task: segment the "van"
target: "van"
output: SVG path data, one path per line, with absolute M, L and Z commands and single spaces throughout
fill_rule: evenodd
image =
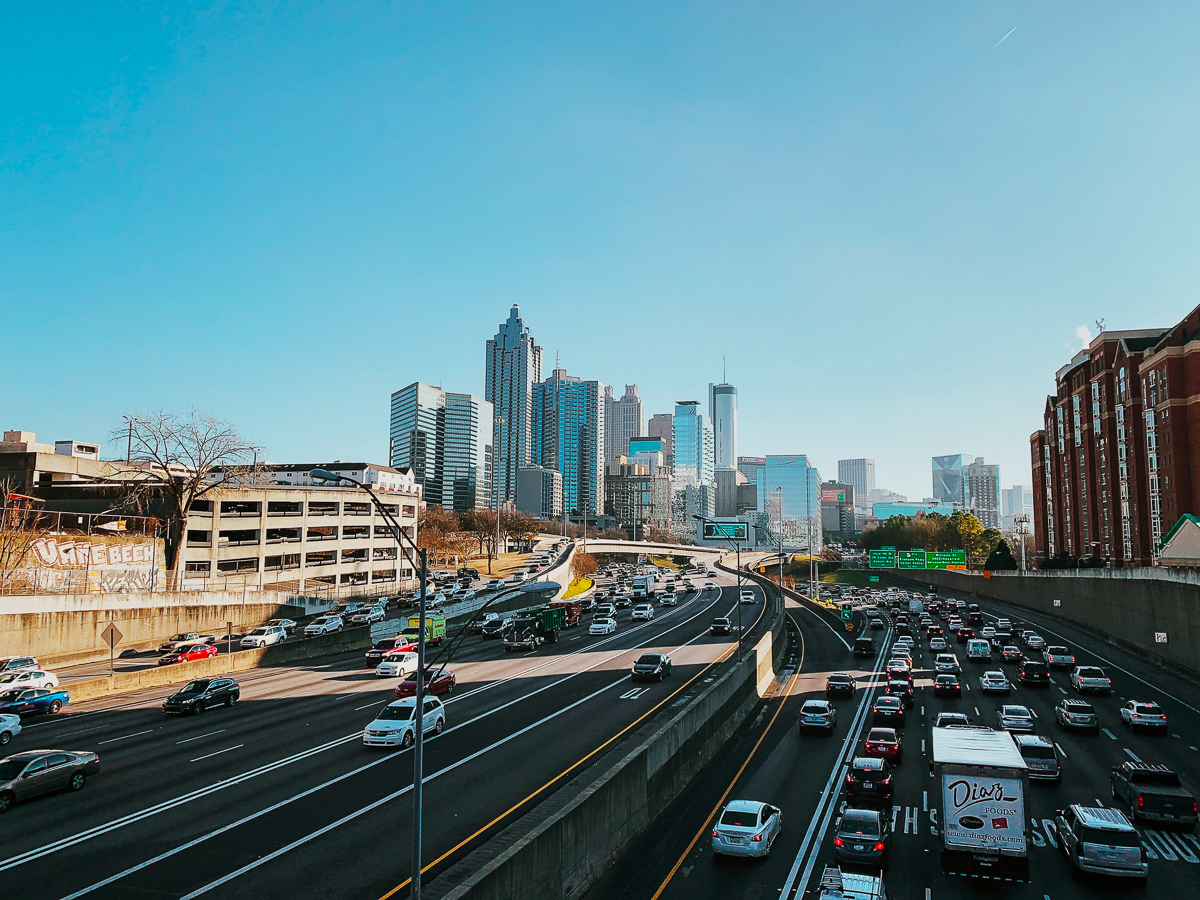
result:
M 855 640 L 853 650 L 855 657 L 874 657 L 877 651 L 875 641 L 871 638 L 862 637 Z
M 984 639 L 969 639 L 967 643 L 967 656 L 969 660 L 977 662 L 990 662 L 992 659 L 992 647 L 988 640 Z

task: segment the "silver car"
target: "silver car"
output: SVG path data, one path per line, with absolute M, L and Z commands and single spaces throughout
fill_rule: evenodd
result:
M 1077 872 L 1131 878 L 1143 881 L 1147 879 L 1149 870 L 1147 854 L 1142 845 L 1140 835 L 1120 811 L 1105 807 L 1091 808 L 1076 804 L 1057 812 L 1054 824 L 1059 846 Z
M 800 732 L 812 729 L 824 730 L 831 733 L 835 730 L 837 722 L 837 709 L 832 703 L 826 700 L 811 699 L 804 702 L 800 712 L 799 727 Z
M 765 857 L 769 855 L 772 844 L 779 834 L 782 826 L 782 813 L 778 808 L 759 801 L 734 800 L 729 802 L 722 811 L 712 833 L 712 849 L 714 854 L 749 857 Z
M 38 795 L 63 790 L 77 791 L 83 788 L 89 776 L 100 773 L 99 755 L 87 751 L 35 750 L 14 755 L 0 760 L 0 813 L 6 812 L 16 803 Z
M 996 715 L 999 729 L 1017 733 L 1031 733 L 1035 730 L 1032 714 L 1026 706 L 1006 704 L 1001 706 Z

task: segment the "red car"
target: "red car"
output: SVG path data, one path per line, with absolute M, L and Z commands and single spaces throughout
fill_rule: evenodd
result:
M 425 674 L 424 689 L 426 695 L 438 695 L 452 692 L 456 684 L 456 676 L 453 672 L 443 669 L 427 669 Z M 414 672 L 401 681 L 395 690 L 394 695 L 397 699 L 415 695 L 417 684 L 417 674 Z
M 975 637 L 975 632 L 973 629 L 966 627 L 962 627 L 957 630 L 956 635 L 957 643 L 964 644 L 970 639 Z
M 214 657 L 218 655 L 218 649 L 215 645 L 205 644 L 196 644 L 178 649 L 159 658 L 157 664 L 161 666 Z
M 864 752 L 866 756 L 886 759 L 896 764 L 901 763 L 902 753 L 901 737 L 895 728 L 875 727 L 869 731 L 865 744 Z

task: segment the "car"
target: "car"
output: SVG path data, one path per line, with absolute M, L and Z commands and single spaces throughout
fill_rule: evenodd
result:
M 853 653 L 856 658 L 871 658 L 875 656 L 877 652 L 877 648 L 874 639 L 867 637 L 860 637 L 855 640 L 853 648 Z
M 732 621 L 727 617 L 718 617 L 711 621 L 709 630 L 711 635 L 729 635 L 732 631 Z
M 617 625 L 616 620 L 611 618 L 598 618 L 593 620 L 589 627 L 589 635 L 605 635 L 610 634 L 616 631 Z
M 1121 707 L 1120 712 L 1122 721 L 1131 731 L 1137 729 L 1159 730 L 1165 733 L 1169 730 L 1167 717 L 1158 704 L 1154 702 L 1130 700 Z
M 467 602 L 475 599 L 476 593 L 473 589 L 466 587 L 461 587 L 452 593 L 451 597 L 454 602 Z
M 199 714 L 210 708 L 221 706 L 232 707 L 240 698 L 240 686 L 234 678 L 227 676 L 197 679 L 190 682 L 180 690 L 165 699 L 161 708 L 168 714 Z
M 1042 653 L 1043 662 L 1051 669 L 1072 670 L 1076 664 L 1075 658 L 1068 647 L 1057 645 L 1046 646 Z
M 717 586 L 714 581 L 709 580 L 704 582 L 703 590 L 716 590 Z
M 1051 683 L 1049 670 L 1045 663 L 1038 661 L 1026 659 L 1019 664 L 1018 671 L 1018 677 L 1022 685 L 1048 688 Z
M 631 675 L 631 680 L 652 680 L 661 681 L 672 674 L 672 663 L 669 655 L 662 653 L 653 652 L 643 654 L 632 664 Z
M 418 662 L 418 653 L 412 650 L 390 654 L 380 661 L 374 670 L 377 677 L 406 677 L 412 674 L 417 670 Z
M 16 714 L 0 714 L 0 746 L 7 745 L 15 737 L 21 733 L 22 729 L 20 721 L 20 716 Z
M 1024 659 L 1024 655 L 1020 648 L 1015 645 L 1010 645 L 1002 646 L 1001 653 L 1001 660 L 1005 663 L 1021 663 Z
M 712 852 L 716 855 L 747 857 L 767 857 L 782 828 L 782 813 L 778 808 L 760 801 L 733 800 L 726 804 L 719 816 L 712 832 Z
M 844 780 L 844 786 L 847 802 L 856 805 L 866 802 L 876 802 L 890 805 L 893 796 L 892 773 L 891 763 L 881 758 L 860 756 L 853 759 Z
M 1071 673 L 1069 679 L 1072 687 L 1079 693 L 1093 692 L 1107 695 L 1111 693 L 1111 681 L 1106 675 L 1102 668 L 1095 666 L 1077 666 Z
M 487 623 L 498 620 L 500 617 L 498 613 L 488 612 L 477 616 L 467 623 L 466 629 L 467 633 L 474 634 L 481 634 L 484 627 Z
M 926 629 L 926 636 L 932 640 L 936 638 L 944 640 L 944 631 L 940 625 L 930 624 Z
M 240 644 L 241 648 L 260 648 L 283 642 L 287 637 L 287 631 L 281 626 L 260 626 L 241 638 Z
M 997 670 L 992 670 L 984 673 L 979 680 L 979 684 L 981 692 L 986 693 L 1006 695 L 1011 695 L 1011 685 L 1003 671 Z
M 1105 877 L 1128 878 L 1143 882 L 1148 878 L 1149 870 L 1148 857 L 1140 834 L 1119 810 L 1106 807 L 1087 807 L 1080 804 L 1073 804 L 1065 809 L 1057 810 L 1054 822 L 1057 846 L 1067 856 L 1075 873 L 1101 875 Z
M 898 697 L 905 706 L 911 709 L 914 703 L 914 688 L 911 679 L 906 680 L 902 679 L 892 679 L 887 682 L 884 691 L 886 695 Z
M 615 596 L 612 604 L 616 609 L 628 608 L 633 605 L 632 597 L 628 594 L 623 593 Z
M 22 717 L 33 714 L 57 714 L 69 701 L 69 691 L 61 688 L 19 688 L 0 692 L 0 714 L 15 714 Z
M 673 592 L 667 592 L 660 597 L 659 601 L 662 606 L 676 606 L 678 602 L 677 595 Z
M 373 747 L 411 747 L 415 740 L 415 716 L 416 696 L 407 696 L 389 703 L 364 729 L 362 739 L 364 746 Z M 442 701 L 435 697 L 426 695 L 423 699 L 424 715 L 422 725 L 424 735 L 439 735 L 446 727 L 446 711 Z
M 973 611 L 968 611 L 967 615 L 967 619 L 968 624 L 977 625 L 982 625 L 984 618 L 982 612 L 978 610 Z
M 907 664 L 911 665 L 913 657 L 912 651 L 910 647 L 906 645 L 896 645 L 891 650 L 889 656 L 889 661 L 902 661 Z
M 157 662 L 158 666 L 163 666 L 176 664 L 214 657 L 218 655 L 218 650 L 216 646 L 211 644 L 195 644 L 181 647 L 160 657 Z
M 751 604 L 757 602 L 757 599 L 754 591 L 744 587 L 740 592 L 739 597 L 741 603 L 749 603 Z
M 935 637 L 929 641 L 929 650 L 932 652 L 943 652 L 948 649 L 948 645 L 945 639 L 941 637 Z
M 1110 768 L 1110 789 L 1113 800 L 1126 803 L 1133 821 L 1153 822 L 1178 826 L 1192 831 L 1199 817 L 1197 800 L 1182 783 L 1178 774 L 1166 765 L 1135 760 L 1125 762 Z
M 616 608 L 614 604 L 610 603 L 601 603 L 596 606 L 593 611 L 593 618 L 613 618 L 616 614 Z
M 1004 617 L 999 617 L 996 621 L 996 626 L 997 630 L 1011 630 L 1012 626 L 1011 619 Z
M 934 723 L 934 727 L 954 727 L 958 726 L 969 727 L 973 726 L 970 719 L 966 714 L 955 712 L 939 712 Z
M 996 714 L 998 729 L 1016 733 L 1033 733 L 1035 729 L 1032 713 L 1025 705 L 1005 704 L 1000 707 Z
M 447 594 L 440 592 L 437 592 L 426 595 L 426 610 L 436 610 L 446 605 L 449 601 Z
M 956 641 L 961 644 L 966 644 L 967 641 L 975 637 L 975 633 L 974 629 L 967 627 L 960 627 L 955 632 Z
M 902 740 L 900 734 L 894 728 L 886 727 L 872 727 L 868 733 L 864 746 L 864 752 L 866 756 L 888 759 L 895 764 L 900 764 L 902 757 Z
M 492 578 L 484 585 L 484 590 L 493 591 L 502 590 L 505 586 L 504 580 L 499 578 Z
M 280 627 L 284 629 L 287 635 L 292 636 L 299 624 L 294 620 L 286 618 L 272 618 L 267 621 L 266 625 Z
M 354 613 L 350 618 L 350 623 L 354 625 L 368 625 L 377 622 L 383 621 L 386 617 L 386 612 L 381 606 L 374 606 Z
M 945 673 L 934 676 L 933 691 L 934 696 L 946 696 L 961 697 L 962 693 L 962 685 L 959 678 L 956 674 Z
M 889 817 L 874 809 L 849 808 L 842 815 L 833 834 L 834 860 L 839 863 L 845 862 L 881 868 L 886 866 L 891 840 Z
M 654 606 L 650 603 L 640 603 L 632 609 L 631 616 L 631 621 L 649 621 L 653 619 L 654 613 Z
M 847 673 L 833 673 L 827 676 L 825 691 L 826 698 L 845 697 L 850 697 L 854 696 L 857 686 L 855 678 Z
M 829 700 L 810 699 L 805 701 L 801 708 L 798 723 L 798 728 L 801 733 L 810 730 L 821 730 L 831 733 L 836 729 L 837 721 L 837 709 Z
M 78 791 L 84 787 L 88 778 L 101 772 L 99 756 L 92 751 L 73 751 L 41 749 L 23 752 L 0 760 L 0 813 L 6 812 L 17 803 L 36 796 L 61 790 Z
M 881 725 L 894 725 L 900 727 L 905 726 L 907 713 L 902 701 L 897 697 L 882 695 L 876 699 L 872 707 L 872 724 Z
M 304 628 L 304 636 L 313 636 L 334 633 L 342 630 L 344 626 L 344 621 L 340 615 L 323 615 L 315 619 Z
M 0 657 L 0 675 L 9 674 L 16 672 L 32 669 L 40 669 L 40 665 L 36 657 L 30 656 L 11 656 L 7 657 Z
M 23 669 L 9 672 L 0 676 L 0 691 L 29 687 L 55 688 L 60 684 L 56 674 L 40 669 Z
M 1036 734 L 1016 734 L 1014 740 L 1017 748 L 1027 764 L 1029 779 L 1061 782 L 1061 767 L 1054 742 L 1047 738 Z
M 1065 729 L 1077 729 L 1097 734 L 1100 730 L 1099 720 L 1095 710 L 1090 703 L 1080 700 L 1066 697 L 1055 706 L 1055 720 Z
M 442 667 L 438 668 L 426 667 L 424 678 L 424 693 L 428 695 L 451 694 L 456 686 L 456 677 L 455 673 Z M 418 673 L 414 671 L 398 684 L 393 693 L 397 699 L 409 696 L 415 695 L 417 685 Z
M 992 626 L 985 626 L 980 631 L 980 636 L 981 638 L 990 640 L 996 633 L 996 628 Z
M 945 653 L 936 654 L 935 661 L 935 672 L 955 674 L 961 673 L 961 666 L 955 654 Z
M 872 630 L 885 630 L 885 624 L 883 620 L 879 618 L 873 617 L 869 619 L 869 628 Z
M 1025 642 L 1028 648 L 1035 651 L 1045 650 L 1046 642 L 1039 634 L 1030 634 L 1026 637 Z

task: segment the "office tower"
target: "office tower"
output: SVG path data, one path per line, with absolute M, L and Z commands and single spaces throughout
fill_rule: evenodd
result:
M 868 458 L 838 460 L 838 482 L 854 485 L 856 502 L 860 506 L 865 505 L 867 499 L 876 486 L 875 477 L 875 460 Z
M 535 344 L 528 328 L 523 324 L 517 305 L 513 305 L 507 320 L 501 324 L 495 337 L 487 341 L 485 364 L 485 399 L 493 405 L 495 418 L 494 436 L 496 467 L 496 488 L 502 501 L 515 500 L 517 472 L 520 468 L 529 465 L 532 459 L 531 438 L 532 415 L 531 410 L 533 386 L 541 381 L 542 348 Z
M 737 389 L 732 384 L 709 384 L 709 413 L 714 433 L 714 456 L 716 468 L 735 468 L 738 460 L 737 449 Z
M 535 466 L 519 468 L 518 474 L 516 507 L 518 511 L 539 519 L 555 519 L 561 516 L 563 511 L 562 476 L 558 471 Z
M 857 500 L 854 485 L 840 480 L 836 482 L 821 482 L 821 520 L 823 532 L 835 534 L 841 539 L 851 538 L 855 531 L 855 508 Z
M 1029 485 L 1017 485 L 1001 491 L 1001 506 L 1002 526 L 1005 531 L 1014 531 L 1016 526 L 1015 517 L 1024 515 L 1030 519 L 1025 525 L 1032 534 L 1033 530 L 1032 520 L 1034 515 L 1033 500 L 1033 488 Z
M 674 478 L 679 484 L 714 485 L 714 443 L 712 426 L 698 401 L 680 401 L 676 403 L 673 421 L 672 449 L 674 458 Z
M 999 500 L 1000 496 L 1000 478 L 998 465 L 986 464 L 982 457 L 977 457 L 963 468 L 964 508 L 978 519 L 985 527 L 1000 528 Z
M 492 505 L 492 404 L 468 394 L 447 392 L 438 387 L 416 382 L 392 394 L 390 426 L 390 465 L 395 468 L 411 468 L 417 483 L 422 484 L 425 503 L 460 512 Z
M 767 513 L 768 525 L 790 538 L 799 538 L 814 549 L 821 547 L 821 524 L 820 475 L 804 455 L 767 455 L 760 476 L 758 495 L 760 505 Z
M 611 386 L 605 386 L 606 463 L 612 462 L 616 457 L 630 455 L 629 444 L 630 440 L 645 433 L 645 420 L 643 403 L 638 393 L 638 385 L 626 385 L 624 395 L 620 398 L 614 398 Z
M 960 508 L 964 506 L 966 497 L 963 477 L 964 461 L 964 454 L 932 457 L 932 497 Z
M 663 443 L 662 449 L 666 466 L 674 466 L 673 445 L 673 416 L 669 414 L 655 414 L 649 421 L 646 428 L 646 435 L 660 438 Z
M 602 514 L 604 505 L 604 468 L 605 424 L 604 385 L 597 381 L 587 381 L 568 375 L 563 368 L 555 368 L 549 378 L 533 387 L 532 424 L 533 465 L 560 471 L 563 479 L 562 491 L 564 508 L 569 513 Z

